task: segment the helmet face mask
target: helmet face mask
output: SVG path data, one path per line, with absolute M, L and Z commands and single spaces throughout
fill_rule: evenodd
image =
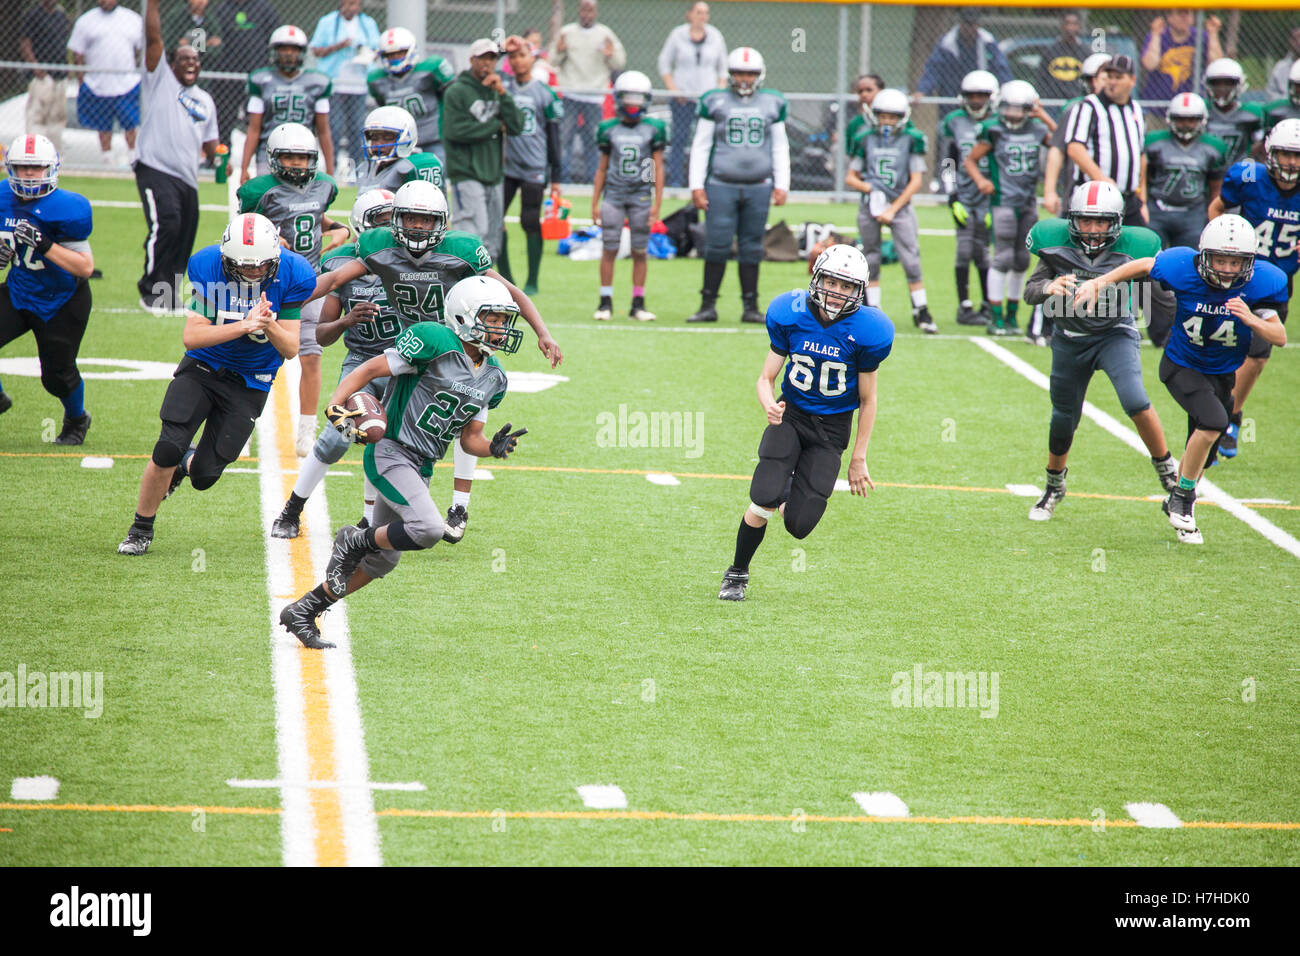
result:
M 1118 239 L 1122 228 L 1122 219 L 1115 214 L 1099 215 L 1070 212 L 1068 229 L 1071 237 L 1088 256 L 1095 256 L 1103 251 Z M 1103 228 L 1096 228 L 1095 223 L 1104 223 Z M 1083 227 L 1085 223 L 1089 224 L 1087 228 Z
M 729 82 L 732 88 L 738 95 L 745 96 L 752 95 L 756 90 L 760 74 L 756 72 L 742 71 L 730 71 L 729 76 Z
M 396 239 L 409 251 L 416 254 L 421 254 L 435 247 L 442 241 L 447 229 L 445 217 L 437 213 L 406 209 L 399 209 L 395 205 L 391 215 L 391 228 Z
M 613 92 L 619 117 L 625 124 L 634 125 L 645 115 L 652 98 L 652 85 L 649 77 L 639 71 L 626 71 L 620 75 L 614 84 Z
M 760 88 L 765 76 L 765 65 L 761 54 L 749 47 L 736 47 L 727 56 L 728 84 L 737 95 L 744 97 L 752 95 Z
M 961 97 L 962 105 L 969 117 L 977 120 L 985 118 L 988 114 L 991 98 L 989 94 L 982 91 L 975 92 L 962 92 Z
M 448 292 L 445 300 L 444 313 L 447 323 L 462 341 L 486 355 L 499 351 L 509 354 L 518 351 L 524 335 L 516 326 L 520 310 L 505 285 L 498 280 L 485 276 L 471 276 L 456 283 Z
M 1167 113 L 1170 135 L 1180 143 L 1189 144 L 1205 130 L 1208 120 L 1208 111 L 1203 100 L 1196 94 L 1185 93 L 1175 95 L 1170 101 Z
M 351 227 L 357 236 L 366 230 L 390 225 L 394 198 L 392 193 L 384 189 L 372 189 L 358 196 L 353 205 L 349 219 Z
M 1013 80 L 1002 85 L 999 93 L 998 116 L 1003 125 L 1012 130 L 1021 129 L 1029 119 L 1037 98 L 1037 94 L 1031 85 L 1025 81 Z
M 417 53 L 417 42 L 414 34 L 405 28 L 397 27 L 385 31 L 380 37 L 379 54 L 384 68 L 390 75 L 399 76 L 408 72 L 415 64 Z
M 996 77 L 987 71 L 975 70 L 963 77 L 960 89 L 960 99 L 963 108 L 971 119 L 982 120 L 986 118 L 995 102 L 999 87 Z
M 42 198 L 57 189 L 60 158 L 56 149 L 46 137 L 32 134 L 20 136 L 14 140 L 6 154 L 5 164 L 10 190 L 21 200 L 27 201 Z
M 311 181 L 315 177 L 317 166 L 317 158 L 315 153 L 310 154 L 286 150 L 272 153 L 269 159 L 270 168 L 276 177 L 291 184 L 301 186 Z
M 383 106 L 372 110 L 366 117 L 363 128 L 363 154 L 367 160 L 386 166 L 391 161 L 409 156 L 414 150 L 417 137 L 417 130 L 414 118 L 406 110 L 392 106 Z
M 1206 87 L 1215 106 L 1222 110 L 1228 110 L 1235 104 L 1238 98 L 1239 84 L 1235 81 L 1224 77 L 1207 80 Z
M 293 45 L 282 44 L 274 48 L 275 65 L 284 74 L 294 74 L 301 68 L 304 58 L 301 49 Z
M 1113 184 L 1102 182 L 1087 182 L 1078 186 L 1071 195 L 1067 215 L 1067 227 L 1070 238 L 1088 257 L 1095 257 L 1117 241 L 1122 235 L 1124 202 L 1122 195 Z
M 264 217 L 257 214 L 241 214 L 228 224 L 220 244 L 221 265 L 228 279 L 246 289 L 254 290 L 271 282 L 278 272 L 281 248 L 277 229 Z
M 515 327 L 519 314 L 517 306 L 508 309 L 501 305 L 483 306 L 475 316 L 473 324 L 468 331 L 471 337 L 469 341 L 481 350 L 489 354 L 499 351 L 509 354 L 517 352 L 522 341 L 523 331 Z
M 1253 256 L 1231 255 L 1208 251 L 1203 251 L 1198 254 L 1197 261 L 1198 272 L 1208 285 L 1222 289 L 1229 289 L 1245 283 L 1253 273 Z
M 318 152 L 315 137 L 306 127 L 296 123 L 284 123 L 272 130 L 266 145 L 268 164 L 277 179 L 295 186 L 303 186 L 314 178 L 317 172 Z

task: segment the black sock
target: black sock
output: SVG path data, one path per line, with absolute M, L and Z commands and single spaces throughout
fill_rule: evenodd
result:
M 1162 463 L 1171 459 L 1172 455 L 1171 451 L 1167 451 L 1165 455 L 1158 458 L 1153 455 L 1151 460 L 1155 463 Z
M 1243 412 L 1236 412 L 1230 415 L 1230 422 L 1240 427 L 1243 419 Z
M 704 287 L 701 291 L 704 296 L 716 299 L 726 268 L 726 260 L 717 261 L 711 260 L 706 260 L 704 268 Z
M 300 496 L 292 491 L 285 507 L 286 512 L 295 515 L 300 515 L 307 500 L 306 498 Z
M 756 302 L 758 294 L 758 283 L 759 263 L 738 263 L 738 272 L 742 295 L 742 301 L 747 302 Z
M 986 303 L 989 302 L 988 285 L 988 268 L 977 269 L 981 288 L 982 302 Z
M 766 529 L 766 524 L 757 528 L 750 525 L 742 519 L 738 533 L 733 567 L 747 571 L 752 557 L 763 540 Z
M 133 528 L 146 532 L 152 533 L 156 516 L 142 516 L 137 512 L 134 517 Z
M 1056 470 L 1046 468 L 1047 478 L 1047 484 L 1049 488 L 1060 488 L 1064 483 L 1066 469 Z
M 366 546 L 370 549 L 377 551 L 380 549 L 376 541 L 376 528 L 368 525 L 364 530 L 364 538 Z
M 956 285 L 959 303 L 969 301 L 969 266 L 955 267 Z
M 631 304 L 631 309 L 644 309 L 644 296 L 633 296 Z
M 332 606 L 338 599 L 330 595 L 322 582 L 306 595 L 312 599 L 312 603 L 314 607 L 322 609 Z

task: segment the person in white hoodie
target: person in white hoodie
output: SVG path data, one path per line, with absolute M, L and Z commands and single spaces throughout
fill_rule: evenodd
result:
M 623 44 L 611 29 L 597 22 L 598 6 L 596 0 L 580 0 L 577 22 L 564 25 L 552 43 L 550 59 L 565 97 L 565 114 L 562 129 L 563 178 L 565 182 L 591 182 L 594 178 L 598 155 L 595 143 L 596 129 L 600 122 L 603 93 L 570 93 L 571 90 L 597 91 L 608 89 L 611 71 L 623 70 L 627 60 Z M 581 132 L 583 166 L 573 163 L 573 139 Z

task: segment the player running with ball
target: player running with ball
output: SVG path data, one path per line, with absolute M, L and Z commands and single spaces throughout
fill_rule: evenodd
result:
M 281 611 L 280 622 L 308 648 L 319 649 L 335 646 L 323 640 L 315 619 L 337 601 L 392 571 L 405 551 L 429 549 L 443 538 L 444 522 L 427 488 L 433 465 L 457 439 L 472 455 L 506 458 L 527 429 L 512 431 L 509 422 L 489 440 L 484 431 L 489 409 L 497 407 L 506 395 L 507 377 L 493 353 L 514 353 L 520 345 L 523 332 L 513 327 L 520 313 L 510 291 L 498 280 L 475 275 L 458 282 L 446 296 L 446 324 L 425 321 L 406 329 L 391 347 L 345 376 L 331 397 L 327 416 L 346 439 L 354 438 L 353 416 L 342 404 L 375 379 L 393 376 L 386 392 L 386 437 L 364 448 L 365 474 L 379 491 L 372 525 L 364 529 L 347 524 L 338 531 L 323 582 Z
M 771 348 L 757 382 L 758 398 L 769 422 L 758 447 L 759 461 L 750 484 L 751 502 L 740 523 L 733 562 L 723 577 L 719 600 L 744 601 L 751 559 L 763 539 L 769 518 L 779 509 L 790 535 L 804 539 L 819 523 L 839 473 L 843 452 L 848 447 L 855 408 L 859 427 L 847 474 L 851 493 L 865 497 L 872 484 L 865 460 L 876 412 L 876 370 L 892 349 L 895 327 L 881 310 L 863 305 L 870 271 L 865 256 L 850 245 L 838 244 L 827 248 L 816 260 L 809 289 L 787 292 L 772 300 L 765 315 Z M 785 364 L 781 402 L 775 399 L 774 387 Z

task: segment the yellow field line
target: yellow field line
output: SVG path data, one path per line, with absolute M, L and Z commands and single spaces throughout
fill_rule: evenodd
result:
M 603 821 L 662 821 L 739 823 L 904 824 L 1094 828 L 1101 822 L 1090 818 L 1043 818 L 975 815 L 946 817 L 930 816 L 890 817 L 866 815 L 813 815 L 612 810 L 561 810 L 535 811 L 411 809 L 390 808 L 375 812 L 380 817 L 434 819 L 491 819 L 496 818 L 567 821 L 588 820 Z M 186 813 L 198 810 L 216 814 L 279 815 L 280 808 L 189 806 L 61 804 L 37 803 L 0 803 L 0 810 L 105 812 L 112 813 Z M 1235 829 L 1289 831 L 1300 830 L 1300 822 L 1272 821 L 1182 821 L 1182 827 L 1192 829 Z M 1106 819 L 1105 827 L 1138 829 L 1140 824 L 1130 819 Z

